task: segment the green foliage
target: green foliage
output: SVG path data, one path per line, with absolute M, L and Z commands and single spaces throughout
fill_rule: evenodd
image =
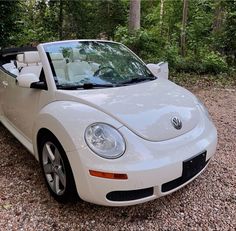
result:
M 221 28 L 221 30 L 214 34 L 214 44 L 213 42 L 214 49 L 218 50 L 220 53 L 226 55 L 228 63 L 235 66 L 236 64 L 236 38 L 235 40 L 236 32 L 236 2 L 235 0 L 231 0 L 225 1 L 221 0 L 223 1 L 220 1 L 221 6 L 224 10 L 225 13 L 224 18 L 224 23 Z
M 17 1 L 0 1 L 0 48 L 9 45 L 13 39 L 13 37 L 18 31 L 18 24 L 19 16 L 18 12 L 19 6 L 19 2 Z
M 209 53 L 204 52 L 204 56 L 202 60 L 202 64 L 204 68 L 203 71 L 203 72 L 218 73 L 226 72 L 228 70 L 228 66 L 224 58 L 224 57 L 221 56 L 220 53 L 212 51 Z
M 188 72 L 202 74 L 210 73 L 214 74 L 219 73 L 228 72 L 233 69 L 229 65 L 232 61 L 233 56 L 235 60 L 235 54 L 236 48 L 234 49 L 236 41 L 233 35 L 236 35 L 236 20 L 234 23 L 236 12 L 234 0 L 225 2 L 211 0 L 207 1 L 197 0 L 189 0 L 189 7 L 187 29 L 187 54 L 184 58 L 180 54 L 180 32 L 182 16 L 182 1 L 178 0 L 174 1 L 164 1 L 164 13 L 161 20 L 160 15 L 160 1 L 152 0 L 142 2 L 143 9 L 142 16 L 142 29 L 131 35 L 128 32 L 127 27 L 118 27 L 115 35 L 115 39 L 127 45 L 139 55 L 147 62 L 151 62 L 156 63 L 160 61 L 168 61 L 171 69 L 180 72 Z M 224 15 L 226 23 L 216 36 L 213 26 L 219 4 L 226 4 L 224 11 Z M 229 30 L 232 34 L 225 33 Z M 231 24 L 227 23 L 228 20 Z
M 114 36 L 115 28 L 119 25 L 124 25 L 126 24 L 126 20 L 128 16 L 128 5 L 123 2 L 119 0 L 114 1 L 110 0 L 99 0 L 101 1 L 97 1 L 97 17 L 95 18 L 96 24 L 95 28 L 98 28 L 97 32 L 99 35 L 99 33 L 104 31 L 108 36 L 108 38 L 114 38 Z
M 138 54 L 145 49 L 145 43 L 148 42 L 148 35 L 147 31 L 140 29 L 142 30 L 135 31 L 137 32 L 133 34 L 129 34 L 128 29 L 127 27 L 121 26 L 122 27 L 117 27 L 117 29 L 115 35 L 115 40 L 119 41 L 124 44 L 126 45 L 137 54 Z
M 86 1 L 82 0 L 78 0 L 76 1 L 68 1 L 64 3 L 65 7 L 65 21 L 66 23 L 64 27 L 66 38 L 70 37 L 75 38 L 96 38 L 100 37 L 100 34 L 108 38 L 113 38 L 116 26 L 119 25 L 126 24 L 126 20 L 128 13 L 128 7 L 127 3 L 121 0 L 112 1 L 112 0 Z
M 46 3 L 46 1 L 29 0 L 25 1 L 21 1 L 20 3 L 19 13 L 21 16 L 18 27 L 21 33 L 16 33 L 12 42 L 15 46 L 34 45 L 40 42 L 53 41 L 58 39 L 57 28 L 56 23 L 58 22 L 55 18 L 55 7 L 49 7 Z
M 200 55 L 197 57 L 193 55 L 190 55 L 184 58 L 180 56 L 176 56 L 175 63 L 173 63 L 173 66 L 176 71 L 181 72 L 188 72 L 202 74 L 210 73 L 213 74 L 228 72 L 229 68 L 224 58 L 219 53 L 212 51 L 208 51 L 206 47 L 205 49 L 201 49 Z
M 148 63 L 156 63 L 162 61 L 160 60 L 167 61 L 169 64 L 170 68 L 179 72 L 188 72 L 202 74 L 210 73 L 214 74 L 226 72 L 230 69 L 229 68 L 225 58 L 219 52 L 211 50 L 205 46 L 198 48 L 198 52 L 194 54 L 194 51 L 190 51 L 186 57 L 182 57 L 179 53 L 179 48 L 177 43 L 173 44 L 168 43 L 158 37 L 155 33 L 142 29 L 131 35 L 129 33 L 127 27 L 118 27 L 116 31 L 115 38 L 118 41 L 122 42 L 139 55 Z
M 97 1 L 85 0 L 63 1 L 65 0 L 19 0 L 17 1 L 0 1 L 1 18 L 0 23 L 0 47 L 13 45 L 18 46 L 33 44 L 40 42 L 68 39 L 87 38 L 94 39 L 92 38 L 114 39 L 125 44 L 147 62 L 156 63 L 162 61 L 168 61 L 171 69 L 180 72 L 186 72 L 202 74 L 210 73 L 214 74 L 219 73 L 228 72 L 235 69 L 236 63 L 236 0 L 189 0 L 188 17 L 186 28 L 186 53 L 185 58 L 181 56 L 180 39 L 183 9 L 183 0 L 178 0 L 172 1 L 168 0 L 164 0 L 163 13 L 161 16 L 161 0 L 141 0 L 141 29 L 132 34 L 128 32 L 128 22 L 129 6 L 130 0 L 101 0 Z

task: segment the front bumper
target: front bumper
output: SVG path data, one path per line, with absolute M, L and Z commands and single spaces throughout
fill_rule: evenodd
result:
M 205 169 L 207 165 L 199 172 L 191 178 L 182 184 L 167 191 L 162 190 L 163 185 L 176 179 L 182 176 L 183 168 L 183 161 L 187 160 L 199 153 L 206 151 L 206 160 L 209 160 L 215 153 L 217 142 L 217 132 L 212 122 L 208 122 L 203 126 L 197 126 L 191 131 L 177 138 L 160 142 L 152 142 L 144 140 L 133 133 L 125 127 L 119 128 L 124 137 L 128 137 L 127 148 L 125 154 L 121 157 L 115 160 L 110 160 L 104 159 L 96 155 L 85 145 L 78 151 L 71 152 L 67 153 L 73 172 L 79 196 L 84 200 L 92 203 L 109 206 L 123 206 L 132 205 L 145 202 L 166 195 L 175 191 L 187 184 L 199 175 Z M 107 179 L 91 176 L 88 170 L 93 170 L 100 171 L 127 174 L 128 180 L 119 180 Z M 121 198 L 126 196 L 127 200 L 114 200 L 108 195 L 119 190 Z M 128 196 L 124 194 L 130 194 Z M 131 196 L 136 194 L 136 196 Z

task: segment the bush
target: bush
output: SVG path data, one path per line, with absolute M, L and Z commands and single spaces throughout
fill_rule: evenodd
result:
M 205 52 L 205 55 L 202 60 L 202 63 L 205 70 L 205 73 L 220 73 L 227 72 L 228 70 L 228 66 L 224 58 L 218 53 L 212 51 L 209 53 Z
M 185 58 L 180 55 L 179 43 L 172 41 L 172 44 L 165 41 L 160 36 L 156 31 L 140 29 L 134 34 L 129 34 L 127 27 L 118 27 L 115 34 L 115 39 L 126 45 L 138 55 L 147 63 L 157 63 L 161 61 L 168 61 L 170 69 L 176 72 L 181 72 L 203 74 L 217 74 L 229 72 L 229 68 L 225 59 L 220 53 L 212 51 L 207 47 L 200 46 L 197 53 L 196 53 L 188 49 L 188 54 Z
M 143 61 L 156 63 L 162 61 L 164 57 L 163 47 L 165 46 L 163 39 L 156 35 L 155 32 L 150 31 L 142 29 L 142 28 L 135 33 L 133 34 L 129 34 L 127 27 L 118 27 L 115 34 L 115 40 L 120 42 L 126 45 L 127 46 L 143 59 Z
M 180 57 L 176 58 L 176 63 L 173 63 L 173 69 L 178 72 L 187 72 L 201 74 L 217 74 L 224 73 L 229 71 L 229 68 L 224 58 L 217 53 L 213 52 L 214 51 L 208 52 L 206 49 L 205 52 L 201 52 L 200 56 L 199 57 L 193 56 L 195 55 L 190 55 L 184 58 L 179 56 Z
M 121 26 L 117 28 L 115 35 L 115 40 L 119 41 L 127 46 L 137 54 L 139 55 L 140 51 L 144 49 L 143 45 L 148 41 L 148 37 L 147 32 L 141 29 L 136 32 L 133 34 L 129 34 L 128 29 L 127 27 L 123 27 Z

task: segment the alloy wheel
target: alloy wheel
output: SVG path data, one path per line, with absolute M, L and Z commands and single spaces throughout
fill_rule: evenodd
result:
M 46 142 L 43 147 L 42 158 L 43 166 L 43 170 L 46 177 L 46 179 L 51 189 L 55 194 L 59 196 L 63 194 L 65 192 L 66 188 L 66 174 L 63 160 L 59 151 L 57 147 L 51 142 Z

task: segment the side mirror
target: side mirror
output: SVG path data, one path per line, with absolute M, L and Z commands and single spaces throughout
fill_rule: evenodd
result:
M 29 74 L 24 74 L 20 75 L 16 78 L 18 86 L 26 88 L 30 88 L 32 83 L 38 82 L 39 80 L 39 79 L 36 75 L 32 73 L 27 73 Z
M 166 62 L 161 62 L 157 64 L 147 64 L 148 69 L 152 72 L 154 76 L 163 78 L 168 79 L 169 73 L 168 63 Z

